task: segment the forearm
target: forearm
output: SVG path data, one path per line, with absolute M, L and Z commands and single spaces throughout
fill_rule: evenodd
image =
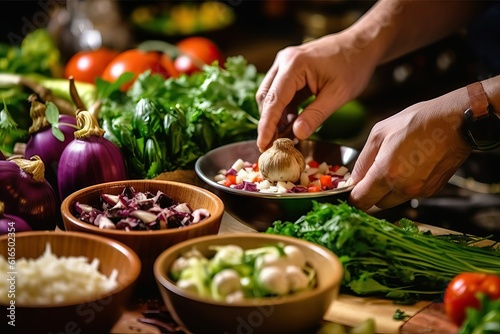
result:
M 500 114 L 500 75 L 482 81 L 482 84 L 489 101 L 491 105 L 494 109 L 496 112 Z
M 406 0 L 379 0 L 362 18 L 347 30 L 352 36 L 354 52 L 359 53 L 367 52 L 376 56 L 378 64 L 381 64 L 436 41 L 447 36 L 468 24 L 482 12 L 488 6 L 488 2 L 478 1 L 464 1 Z

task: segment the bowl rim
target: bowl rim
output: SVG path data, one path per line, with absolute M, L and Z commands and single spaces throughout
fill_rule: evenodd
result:
M 149 234 L 160 235 L 168 235 L 193 229 L 197 229 L 198 227 L 211 224 L 222 217 L 225 211 L 224 203 L 217 195 L 210 191 L 194 185 L 176 181 L 145 179 L 135 179 L 131 180 L 112 181 L 89 186 L 76 191 L 67 196 L 61 203 L 61 213 L 66 219 L 70 220 L 72 224 L 89 231 L 94 231 L 102 235 L 117 236 L 117 235 L 144 236 Z M 214 212 L 210 212 L 210 217 L 197 223 L 180 228 L 153 230 L 134 230 L 128 231 L 120 229 L 103 229 L 78 219 L 78 218 L 71 213 L 70 203 L 82 194 L 91 191 L 97 190 L 101 188 L 112 187 L 120 185 L 131 185 L 145 182 L 155 184 L 168 184 L 177 187 L 194 190 L 208 197 L 217 203 L 217 208 Z
M 343 277 L 344 271 L 343 267 L 338 256 L 323 246 L 298 238 L 282 235 L 246 232 L 240 232 L 236 233 L 231 233 L 203 236 L 181 242 L 163 251 L 156 259 L 153 268 L 154 275 L 157 281 L 163 288 L 184 298 L 194 300 L 201 303 L 212 305 L 234 307 L 249 307 L 286 304 L 314 297 L 325 293 L 341 285 Z M 178 253 L 181 249 L 194 246 L 199 242 L 229 239 L 240 239 L 240 238 L 261 240 L 266 239 L 287 244 L 300 244 L 311 249 L 315 252 L 328 259 L 336 269 L 330 274 L 335 277 L 325 284 L 307 291 L 303 291 L 299 293 L 280 297 L 253 298 L 243 302 L 237 302 L 230 304 L 223 301 L 218 301 L 208 298 L 202 297 L 178 287 L 174 283 L 162 270 L 162 265 L 166 258 L 173 254 Z
M 218 183 L 206 175 L 202 170 L 202 165 L 207 158 L 211 155 L 235 146 L 246 145 L 252 143 L 256 143 L 256 140 L 247 140 L 224 145 L 216 148 L 201 156 L 196 160 L 194 168 L 197 176 L 210 186 L 221 191 L 245 197 L 254 197 L 268 199 L 280 199 L 284 198 L 291 199 L 302 199 L 324 197 L 348 192 L 352 190 L 355 185 L 351 184 L 347 186 L 319 192 L 288 193 L 268 193 L 248 191 L 227 187 Z M 332 143 L 341 147 L 348 147 L 343 145 Z
M 68 303 L 68 302 L 51 305 L 42 305 L 30 303 L 26 304 L 18 304 L 16 301 L 16 307 L 23 308 L 34 308 L 38 309 L 57 308 L 80 305 L 94 302 L 98 300 L 104 299 L 117 294 L 135 284 L 141 272 L 142 264 L 140 259 L 136 252 L 131 249 L 130 247 L 119 241 L 102 236 L 82 232 L 72 231 L 50 230 L 45 230 L 41 231 L 28 231 L 16 233 L 16 242 L 20 239 L 48 235 L 54 235 L 56 238 L 68 236 L 87 240 L 91 240 L 105 244 L 117 250 L 126 256 L 132 262 L 131 269 L 127 273 L 124 282 L 113 289 L 103 294 L 101 294 L 96 298 Z M 0 235 L 0 241 L 6 240 L 8 241 L 10 237 L 8 234 Z M 0 305 L 5 305 L 7 304 L 0 303 Z M 16 261 L 20 259 L 17 256 Z

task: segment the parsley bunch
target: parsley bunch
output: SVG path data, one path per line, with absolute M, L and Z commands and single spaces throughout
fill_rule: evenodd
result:
M 343 289 L 357 295 L 386 297 L 404 303 L 409 303 L 416 300 L 437 298 L 441 295 L 450 280 L 459 273 L 466 271 L 500 274 L 500 252 L 492 246 L 484 247 L 476 247 L 471 245 L 483 239 L 465 235 L 455 235 L 437 236 L 419 230 L 415 223 L 407 219 L 402 219 L 397 226 L 385 220 L 374 217 L 343 202 L 337 204 L 313 202 L 313 207 L 311 211 L 294 222 L 275 221 L 266 233 L 286 235 L 304 239 L 321 245 L 329 249 L 339 256 L 344 268 Z

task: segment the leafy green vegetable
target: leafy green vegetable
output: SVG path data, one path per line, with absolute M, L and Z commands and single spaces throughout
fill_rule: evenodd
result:
M 470 308 L 466 309 L 466 318 L 459 330 L 459 334 L 489 334 L 500 333 L 500 299 L 490 300 L 487 295 L 479 292 L 478 297 L 480 304 L 480 309 Z
M 0 72 L 23 74 L 27 74 L 36 73 L 51 77 L 60 77 L 62 72 L 62 64 L 60 52 L 55 42 L 49 32 L 45 29 L 40 28 L 33 31 L 26 35 L 19 46 L 12 46 L 4 44 L 0 44 Z
M 399 309 L 396 309 L 395 314 L 394 312 L 393 319 L 396 320 L 403 320 L 403 321 L 411 317 L 403 311 Z
M 12 147 L 18 140 L 26 138 L 28 134 L 27 130 L 20 128 L 17 123 L 14 119 L 9 112 L 7 105 L 4 99 L 3 104 L 3 108 L 0 112 L 0 150 L 7 152 L 12 152 Z
M 255 66 L 249 64 L 242 56 L 228 58 L 224 70 L 217 65 L 205 66 L 203 71 L 188 76 L 184 75 L 166 80 L 162 77 L 148 72 L 142 73 L 126 93 L 119 90 L 120 85 L 108 83 L 99 79 L 97 83 L 97 93 L 102 102 L 99 118 L 100 125 L 105 131 L 105 137 L 119 146 L 124 154 L 130 176 L 134 178 L 152 178 L 163 172 L 179 169 L 192 169 L 197 158 L 214 148 L 232 142 L 255 138 L 259 116 L 255 95 L 263 75 L 256 72 Z
M 448 283 L 457 274 L 466 271 L 480 272 L 500 274 L 500 252 L 492 247 L 476 247 L 470 246 L 474 238 L 469 236 L 459 235 L 455 236 L 462 242 L 453 241 L 454 236 L 450 235 L 445 238 L 435 236 L 428 232 L 422 232 L 409 220 L 403 220 L 400 227 L 385 220 L 374 217 L 343 202 L 337 204 L 313 202 L 313 209 L 308 213 L 294 222 L 275 221 L 266 233 L 286 235 L 301 238 L 324 246 L 338 255 L 344 267 L 343 289 L 348 292 L 359 295 L 381 296 L 403 303 L 409 303 L 416 300 L 438 298 Z M 471 242 L 463 243 L 464 238 L 468 238 Z

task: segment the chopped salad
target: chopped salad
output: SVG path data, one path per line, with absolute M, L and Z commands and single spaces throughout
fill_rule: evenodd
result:
M 254 192 L 269 193 L 293 193 L 316 192 L 326 191 L 345 187 L 350 185 L 350 173 L 347 167 L 336 165 L 331 165 L 325 162 L 320 163 L 314 160 L 310 160 L 306 161 L 306 166 L 301 175 L 300 179 L 297 183 L 280 181 L 274 182 L 264 179 L 259 170 L 258 163 L 254 163 L 238 159 L 232 165 L 229 169 L 221 169 L 214 178 L 217 183 L 231 188 Z

